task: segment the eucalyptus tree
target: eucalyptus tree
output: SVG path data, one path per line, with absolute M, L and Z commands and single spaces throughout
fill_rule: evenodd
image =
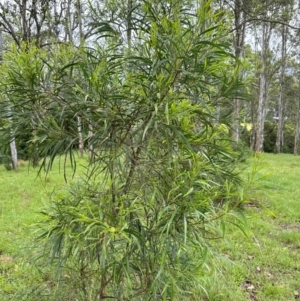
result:
M 271 32 L 280 26 L 284 26 L 286 30 L 291 29 L 297 29 L 298 25 L 294 17 L 292 23 L 291 20 L 293 13 L 296 9 L 296 4 L 292 1 L 270 1 L 240 0 L 236 1 L 226 0 L 217 1 L 219 10 L 222 14 L 226 14 L 233 21 L 225 23 L 230 26 L 229 33 L 233 34 L 233 48 L 237 57 L 243 58 L 244 45 L 246 38 L 252 46 L 257 45 L 256 51 L 261 55 L 259 68 L 260 72 L 258 85 L 260 86 L 257 100 L 253 102 L 255 105 L 255 112 L 252 112 L 252 119 L 253 126 L 251 147 L 257 151 L 262 150 L 264 135 L 264 121 L 267 108 L 267 103 L 269 84 L 270 81 L 269 74 L 271 74 L 269 60 L 270 54 L 274 51 L 273 46 L 276 38 L 273 38 L 276 34 L 271 37 Z M 232 127 L 233 140 L 238 142 L 239 138 L 240 124 L 240 103 L 239 99 L 235 99 L 235 103 Z M 242 76 L 244 70 L 240 70 Z
M 267 100 L 267 74 L 268 62 L 267 64 L 268 57 L 270 38 L 271 40 L 272 27 L 270 23 L 263 22 L 261 30 L 262 31 L 261 42 L 261 52 L 260 50 L 261 58 L 261 64 L 259 78 L 259 89 L 258 102 L 256 114 L 256 120 L 255 124 L 253 128 L 252 145 L 253 149 L 257 152 L 263 151 L 264 131 L 264 126 L 266 110 Z
M 298 88 L 298 92 L 296 98 L 296 113 L 297 111 L 296 117 L 295 128 L 294 147 L 294 155 L 298 155 L 299 151 L 299 147 L 300 127 L 300 85 L 299 76 L 300 74 L 299 63 L 296 63 L 298 60 L 299 62 L 299 52 L 300 46 L 298 36 L 299 38 L 300 31 L 297 31 L 295 34 L 296 41 L 295 56 L 296 61 L 295 63 L 295 69 L 296 69 L 294 73 L 295 73 L 297 80 Z
M 11 124 L 12 114 L 9 102 L 9 100 L 4 94 L 4 100 L 2 97 L 1 101 L 5 103 L 7 105 L 5 111 L 8 117 L 8 121 L 9 127 L 8 125 L 9 131 L 9 135 L 10 141 L 9 146 L 10 144 L 11 158 L 12 168 L 15 169 L 19 168 L 18 167 L 18 156 L 17 152 L 15 135 L 14 135 L 12 126 Z M 3 57 L 3 42 L 2 29 L 0 26 L 0 62 L 2 65 Z
M 298 155 L 299 151 L 299 146 L 300 128 L 300 92 L 300 84 L 298 81 L 298 98 L 297 107 L 296 111 L 297 111 L 296 123 L 296 127 L 294 141 L 294 155 Z
M 234 44 L 235 54 L 237 58 L 241 60 L 243 58 L 244 46 L 246 34 L 246 27 L 247 23 L 246 22 L 248 6 L 249 1 L 237 0 L 234 4 L 234 22 L 235 27 Z M 241 106 L 240 99 L 234 99 L 235 103 L 233 118 L 233 139 L 237 144 L 240 139 L 240 110 Z
M 245 43 L 247 32 L 247 28 L 250 22 L 249 20 L 252 14 L 255 14 L 255 6 L 253 0 L 238 0 L 234 1 L 228 0 L 219 0 L 220 9 L 226 11 L 230 11 L 229 17 L 233 18 L 231 27 L 229 31 L 232 35 L 233 39 L 233 47 L 235 55 L 238 59 L 242 61 L 244 57 L 244 51 Z M 240 99 L 236 98 L 234 101 L 235 105 L 232 117 L 233 117 L 232 128 L 232 137 L 233 141 L 237 144 L 240 139 L 241 108 L 242 104 Z M 240 64 L 236 64 L 240 68 L 239 73 L 240 79 L 242 79 L 243 70 Z
M 280 80 L 280 91 L 278 99 L 278 126 L 276 138 L 275 148 L 274 152 L 279 153 L 281 152 L 283 140 L 283 136 L 284 116 L 284 91 L 285 87 L 284 82 L 286 65 L 287 41 L 287 27 L 283 24 L 281 29 L 282 43 L 281 55 Z
M 281 40 L 282 44 L 281 51 L 280 79 L 280 93 L 278 99 L 278 126 L 276 138 L 275 152 L 280 153 L 282 148 L 283 140 L 284 114 L 284 110 L 285 104 L 284 97 L 285 81 L 284 81 L 286 70 L 286 66 L 287 48 L 289 33 L 289 27 L 282 23 L 281 28 Z M 290 3 L 283 8 L 281 12 L 281 19 L 285 21 L 285 23 L 289 24 L 293 17 L 294 1 L 290 1 Z
M 88 2 L 81 0 L 72 1 L 68 0 L 48 0 L 44 1 L 30 0 L 26 0 L 20 1 L 15 0 L 11 1 L 4 1 L 0 2 L 0 23 L 4 31 L 5 45 L 9 48 L 12 43 L 16 45 L 18 49 L 23 49 L 23 44 L 34 44 L 38 47 L 46 47 L 50 53 L 54 44 L 61 43 L 69 43 L 73 45 L 83 45 L 86 40 L 90 37 L 91 33 L 88 16 Z M 78 143 L 79 151 L 82 155 L 84 145 L 83 141 L 84 137 L 82 120 L 79 112 L 77 116 Z M 29 133 L 25 133 L 26 137 L 32 135 Z
M 268 61 L 272 52 L 271 47 L 272 36 L 272 32 L 274 32 L 274 28 L 280 24 L 290 26 L 281 13 L 282 10 L 288 3 L 292 8 L 291 1 L 287 2 L 275 1 L 267 1 L 263 3 L 257 4 L 260 12 L 258 17 L 253 20 L 260 22 L 255 24 L 256 31 L 257 49 L 261 55 L 260 60 L 259 89 L 258 101 L 257 102 L 256 111 L 254 115 L 254 122 L 252 136 L 251 148 L 258 152 L 263 150 L 265 116 L 267 111 L 267 103 L 268 89 L 270 78 L 268 78 L 268 73 L 270 73 L 270 65 Z
M 90 34 L 90 29 L 88 25 L 88 18 L 84 17 L 88 14 L 88 5 L 87 1 L 81 0 L 72 1 L 68 0 L 47 0 L 43 1 L 37 0 L 6 0 L 0 2 L 0 23 L 3 28 L 4 33 L 9 35 L 17 46 L 20 47 L 22 42 L 32 42 L 39 47 L 46 46 L 54 42 L 62 42 L 67 41 L 79 43 L 80 38 L 88 38 Z

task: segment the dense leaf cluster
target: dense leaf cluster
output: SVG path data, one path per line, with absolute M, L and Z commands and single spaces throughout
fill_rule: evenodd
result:
M 132 10 L 136 27 L 126 46 L 116 38 L 113 26 L 106 22 L 97 33 L 106 39 L 102 46 L 76 48 L 72 46 L 57 45 L 46 51 L 27 44 L 21 49 L 13 49 L 5 55 L 1 71 L 3 99 L 1 111 L 8 129 L 13 129 L 16 138 L 26 134 L 27 152 L 34 160 L 42 159 L 41 168 L 51 169 L 54 158 L 62 155 L 76 166 L 76 153 L 80 135 L 89 154 L 90 163 L 83 178 L 77 183 L 70 186 L 70 192 L 64 198 L 56 197 L 46 211 L 42 236 L 46 250 L 51 251 L 53 261 L 57 261 L 61 270 L 71 274 L 69 281 L 61 281 L 55 300 L 101 300 L 107 298 L 118 300 L 198 300 L 198 293 L 202 288 L 200 280 L 208 250 L 207 241 L 224 236 L 222 217 L 242 201 L 239 191 L 241 182 L 234 170 L 236 157 L 229 140 L 231 101 L 241 92 L 241 85 L 237 80 L 234 57 L 230 53 L 219 17 L 213 14 L 208 3 L 197 6 L 186 1 L 141 1 Z M 74 286 L 73 295 L 64 296 L 64 285 Z M 7 131 L 8 140 L 12 131 Z

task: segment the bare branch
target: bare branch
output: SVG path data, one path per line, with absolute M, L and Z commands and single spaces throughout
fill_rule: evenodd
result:
M 254 21 L 258 21 L 267 23 L 276 24 L 284 25 L 292 29 L 296 30 L 300 30 L 300 27 L 298 27 L 291 25 L 288 23 L 281 21 L 277 20 L 273 20 L 261 18 L 257 18 L 253 17 L 254 18 L 250 18 L 241 23 L 236 27 L 228 31 L 228 33 L 234 32 L 235 31 L 242 27 L 244 25 L 248 23 L 250 23 Z

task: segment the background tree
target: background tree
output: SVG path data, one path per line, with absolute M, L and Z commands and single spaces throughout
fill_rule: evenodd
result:
M 45 1 L 26 0 L 22 1 L 7 1 L 0 3 L 0 22 L 4 29 L 5 44 L 8 45 L 11 37 L 18 48 L 22 48 L 23 43 L 28 44 L 33 44 L 39 47 L 46 47 L 49 52 L 53 51 L 52 45 L 58 43 L 70 43 L 76 45 L 84 43 L 91 33 L 88 23 L 87 13 L 88 3 L 78 0 L 76 2 L 67 0 L 56 1 Z M 28 150 L 27 149 L 27 141 L 33 134 L 24 131 L 24 134 L 17 138 L 17 145 L 23 149 L 20 149 L 21 158 L 27 159 Z M 83 125 L 79 112 L 77 117 L 78 141 L 79 154 L 83 154 L 84 140 Z M 19 14 L 22 18 L 17 18 Z
M 298 102 L 296 111 L 297 113 L 296 124 L 296 128 L 294 142 L 294 155 L 298 155 L 299 144 L 300 126 L 300 98 L 298 93 Z M 299 89 L 298 92 L 300 89 L 300 85 L 298 81 L 298 85 Z
M 261 64 L 259 74 L 259 88 L 258 101 L 254 126 L 253 124 L 253 129 L 251 145 L 253 149 L 257 152 L 263 151 L 264 131 L 264 127 L 266 107 L 267 95 L 267 66 L 268 66 L 267 62 L 269 49 L 269 45 L 273 26 L 267 22 L 262 22 L 261 29 L 261 43 L 260 47 L 261 47 L 260 53 L 261 57 Z M 264 18 L 267 18 L 267 15 L 271 13 L 266 10 Z
M 2 102 L 6 104 L 6 108 L 5 111 L 8 122 L 9 140 L 10 149 L 11 155 L 11 160 L 13 170 L 18 168 L 18 158 L 16 144 L 15 137 L 11 123 L 12 117 L 12 111 L 10 106 L 10 102 L 8 98 L 2 98 L 1 101 Z M 0 26 L 0 64 L 2 64 L 3 60 L 3 52 L 4 54 L 3 47 L 4 49 L 3 42 L 2 29 Z M 10 168 L 10 164 L 6 161 L 8 160 L 6 158 L 4 162 L 5 162 L 8 169 Z
M 276 138 L 276 145 L 275 152 L 280 153 L 282 148 L 283 137 L 284 117 L 284 93 L 285 83 L 284 81 L 286 69 L 287 44 L 288 34 L 288 27 L 282 23 L 281 28 L 281 33 L 282 45 L 281 50 L 280 83 L 280 92 L 278 100 L 278 128 Z M 291 20 L 292 14 L 293 5 L 289 6 L 287 6 L 283 9 L 282 14 L 282 18 L 287 24 Z

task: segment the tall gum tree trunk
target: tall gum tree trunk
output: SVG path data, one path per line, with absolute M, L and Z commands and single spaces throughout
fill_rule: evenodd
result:
M 10 143 L 11 159 L 12 163 L 12 167 L 13 169 L 17 169 L 18 167 L 18 160 L 16 144 L 13 128 L 10 125 L 10 137 L 11 135 Z M 0 63 L 2 62 L 3 56 L 3 44 L 2 29 L 0 26 Z M 7 108 L 9 116 L 12 116 L 12 112 L 10 103 L 8 99 L 7 100 Z M 13 120 L 11 119 L 13 118 L 9 117 L 9 121 Z
M 264 63 L 261 71 L 260 74 L 259 95 L 257 111 L 257 117 L 255 131 L 255 140 L 254 149 L 256 152 L 260 152 L 263 150 L 264 134 L 265 109 L 266 95 L 266 78 L 265 65 Z
M 10 146 L 11 154 L 12 168 L 16 170 L 17 168 L 18 170 L 18 158 L 16 144 L 15 138 L 12 127 L 10 130 L 11 136 Z
M 235 3 L 234 13 L 235 19 L 235 25 L 236 31 L 234 39 L 235 55 L 238 59 L 242 59 L 243 55 L 244 44 L 245 38 L 245 32 L 246 26 L 245 19 L 246 15 L 244 10 L 243 9 L 242 4 L 243 6 L 242 0 L 236 0 Z M 234 101 L 235 106 L 234 107 L 233 118 L 232 137 L 236 144 L 239 142 L 240 138 L 240 99 L 236 98 Z M 241 79 L 241 74 L 239 70 L 239 79 Z
M 276 153 L 280 153 L 281 151 L 282 146 L 283 142 L 282 140 L 283 134 L 284 116 L 284 78 L 286 62 L 286 45 L 287 33 L 287 29 L 285 25 L 282 25 L 282 40 L 281 59 L 281 63 L 280 84 L 280 94 L 278 100 L 278 126 L 276 138 L 275 148 L 274 152 Z
M 298 102 L 297 114 L 296 129 L 294 143 L 294 155 L 298 155 L 299 142 L 300 130 L 300 80 L 298 84 Z
M 72 21 L 71 18 L 71 0 L 69 0 L 67 1 L 66 16 L 66 36 L 68 36 L 70 44 L 74 44 L 73 33 L 72 27 L 73 27 Z
M 10 146 L 11 158 L 12 168 L 16 170 L 17 168 L 18 170 L 18 157 L 17 153 L 16 140 L 14 135 L 14 131 L 12 127 L 12 111 L 10 102 L 7 98 L 7 112 L 9 116 L 8 121 L 9 119 L 10 127 L 9 129 L 10 133 Z
M 264 136 L 264 127 L 266 107 L 267 97 L 267 76 L 266 72 L 267 64 L 267 56 L 271 34 L 272 29 L 269 23 L 263 21 L 262 26 L 261 61 L 262 63 L 259 79 L 259 95 L 258 99 L 257 112 L 256 123 L 253 128 L 254 132 L 254 141 L 253 143 L 255 152 L 260 152 L 263 150 Z

